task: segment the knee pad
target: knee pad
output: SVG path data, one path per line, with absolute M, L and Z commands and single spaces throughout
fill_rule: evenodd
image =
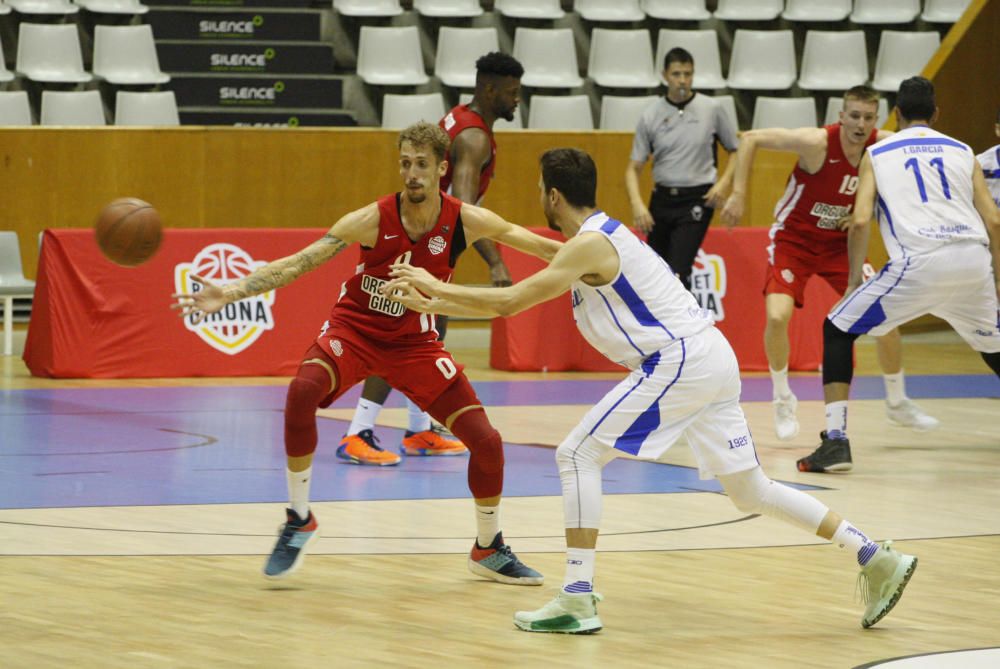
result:
M 300 457 L 311 454 L 315 451 L 318 438 L 317 434 L 315 413 L 324 398 L 330 395 L 330 378 L 328 373 L 321 365 L 311 364 L 303 364 L 289 386 L 286 398 L 285 415 L 285 440 L 286 454 L 291 457 Z
M 556 449 L 556 460 L 559 473 L 579 471 L 600 471 L 607 462 L 614 457 L 613 450 L 603 446 L 591 437 L 577 435 L 574 430 Z
M 739 511 L 750 514 L 761 514 L 773 483 L 758 466 L 753 469 L 719 477 L 720 482 L 723 486 L 724 490 Z
M 475 498 L 487 498 L 501 494 L 503 486 L 504 455 L 501 435 L 490 423 L 483 408 L 478 408 L 463 413 L 452 423 L 451 430 L 470 450 L 470 458 L 468 472 L 468 482 L 470 490 Z
M 822 376 L 824 385 L 832 383 L 843 383 L 850 384 L 853 377 L 853 344 L 858 335 L 844 332 L 838 328 L 827 317 L 823 325 L 823 365 Z

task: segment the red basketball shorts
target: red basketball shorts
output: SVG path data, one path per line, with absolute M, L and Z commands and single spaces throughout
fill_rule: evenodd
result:
M 404 393 L 425 411 L 447 389 L 461 377 L 463 366 L 456 363 L 440 341 L 420 342 L 392 342 L 363 337 L 348 326 L 335 322 L 317 338 L 316 342 L 328 355 L 336 367 L 337 387 L 324 404 L 334 400 L 356 384 L 369 376 L 380 376 L 394 388 Z
M 796 307 L 803 307 L 805 290 L 809 280 L 815 275 L 822 277 L 837 293 L 842 294 L 846 291 L 849 271 L 848 259 L 844 246 L 838 245 L 833 249 L 819 249 L 815 251 L 800 245 L 785 241 L 775 240 L 769 248 L 769 262 L 766 272 L 764 294 L 786 294 L 793 297 Z

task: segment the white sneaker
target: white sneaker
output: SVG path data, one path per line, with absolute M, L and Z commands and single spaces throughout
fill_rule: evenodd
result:
M 941 424 L 939 420 L 927 414 L 915 403 L 907 398 L 895 407 L 886 402 L 886 411 L 889 422 L 896 425 L 910 428 L 917 431 L 927 431 L 935 429 Z
M 917 566 L 917 557 L 901 553 L 891 548 L 892 542 L 887 540 L 883 545 L 862 569 L 858 579 L 858 585 L 861 590 L 863 599 L 867 604 L 862 620 L 862 626 L 868 629 L 888 614 L 898 602 L 906 586 Z
M 561 590 L 557 596 L 543 607 L 534 611 L 517 611 L 514 616 L 514 625 L 523 631 L 577 634 L 589 634 L 597 632 L 602 629 L 602 624 L 596 610 L 596 603 L 604 598 L 598 593 L 589 593 L 571 594 Z
M 796 417 L 797 399 L 793 394 L 786 397 L 775 397 L 772 402 L 775 422 L 775 432 L 778 439 L 784 441 L 793 439 L 799 434 L 799 424 Z

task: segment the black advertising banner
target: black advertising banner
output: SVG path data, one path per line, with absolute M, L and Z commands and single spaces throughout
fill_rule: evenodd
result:
M 157 52 L 161 69 L 168 72 L 196 72 L 277 74 L 290 73 L 329 74 L 334 71 L 333 49 L 328 43 L 261 41 L 223 41 L 219 40 L 203 41 L 157 40 Z

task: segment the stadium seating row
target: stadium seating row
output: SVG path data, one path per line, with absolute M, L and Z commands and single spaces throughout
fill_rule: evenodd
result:
M 44 90 L 41 94 L 39 125 L 72 126 L 102 126 L 108 124 L 100 92 L 96 90 L 76 91 L 58 91 Z M 138 92 L 117 91 L 115 99 L 114 124 L 121 126 L 179 126 L 178 108 L 173 91 Z M 28 126 L 33 124 L 33 116 L 28 94 L 24 91 L 1 91 L 0 96 L 0 126 Z
M 95 29 L 93 56 L 93 73 L 84 71 L 82 49 L 76 24 L 51 24 L 21 23 L 19 27 L 15 68 L 16 73 L 32 81 L 43 83 L 87 83 L 96 76 L 116 85 L 156 85 L 168 82 L 171 77 L 160 70 L 152 30 L 149 25 L 108 26 L 98 24 Z M 13 76 L 4 63 L 0 51 L 0 80 L 10 81 Z
M 791 21 L 850 21 L 857 24 L 895 24 L 912 22 L 918 17 L 927 22 L 952 23 L 958 20 L 971 0 L 925 0 L 922 13 L 920 0 L 796 0 L 719 0 L 715 13 L 708 11 L 705 0 L 574 0 L 572 9 L 585 20 L 598 22 L 634 22 L 650 18 L 668 20 L 706 20 L 712 17 L 728 21 L 765 21 L 780 18 Z M 566 15 L 559 0 L 494 0 L 494 10 L 507 17 L 526 19 L 561 19 Z M 476 17 L 484 12 L 479 0 L 412 0 L 413 10 L 419 14 L 431 17 Z M 399 0 L 333 0 L 333 8 L 343 15 L 363 17 L 387 17 L 400 15 L 404 10 Z
M 649 31 L 593 28 L 586 73 L 597 85 L 612 88 L 654 88 L 659 84 L 663 58 L 669 48 L 682 46 L 693 54 L 696 66 L 695 87 L 704 89 L 787 90 L 795 84 L 806 90 L 841 90 L 870 80 L 865 31 L 807 31 L 800 74 L 797 69 L 793 31 L 736 29 L 727 78 L 722 76 L 718 34 L 711 30 L 659 30 L 655 59 Z M 409 86 L 429 83 L 421 52 L 419 33 L 416 26 L 390 27 L 362 26 L 360 30 L 357 74 L 368 84 L 386 86 Z M 513 54 L 526 67 L 522 85 L 540 88 L 575 88 L 583 85 L 571 28 L 536 29 L 519 26 L 515 30 Z M 901 80 L 919 72 L 937 49 L 941 40 L 937 31 L 918 32 L 882 30 L 872 83 L 877 90 L 894 91 Z M 482 53 L 498 48 L 499 38 L 495 28 L 440 28 L 433 73 L 447 86 L 467 88 L 474 84 L 474 62 Z
M 634 131 L 640 114 L 657 96 L 622 96 L 604 95 L 601 100 L 598 126 L 594 123 L 589 95 L 533 95 L 530 100 L 527 128 L 543 130 L 593 130 Z M 773 127 L 797 128 L 817 125 L 816 100 L 811 97 L 782 98 L 758 96 L 755 103 L 752 128 Z M 435 122 L 445 114 L 446 107 L 442 93 L 408 95 L 386 94 L 383 99 L 382 128 L 402 128 L 421 120 Z M 823 123 L 828 124 L 836 121 L 843 102 L 842 97 L 830 97 L 827 102 Z M 733 96 L 715 96 L 732 120 L 735 127 L 739 127 Z M 499 130 L 516 130 L 524 127 L 519 108 L 513 122 L 498 120 L 495 128 Z M 888 117 L 888 103 L 884 98 L 879 101 L 878 126 L 884 124 Z M 464 94 L 459 99 L 460 103 L 467 103 L 471 98 L 471 94 Z

